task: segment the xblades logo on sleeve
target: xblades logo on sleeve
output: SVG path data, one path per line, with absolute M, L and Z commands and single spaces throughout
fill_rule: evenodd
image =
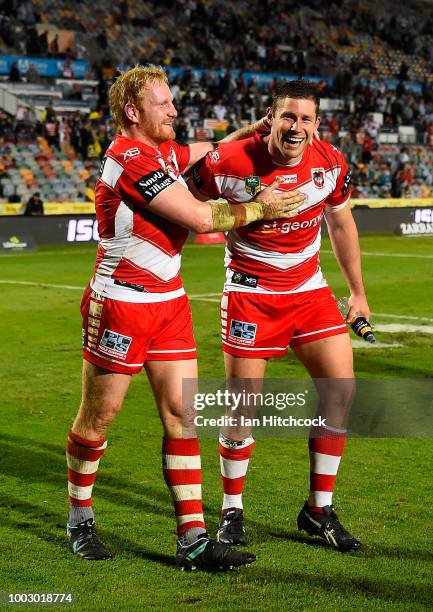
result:
M 200 172 L 202 164 L 196 164 L 193 169 L 192 174 L 193 180 L 195 185 L 199 187 L 202 186 L 203 182 Z
M 348 171 L 345 176 L 344 179 L 344 183 L 342 189 L 342 195 L 343 197 L 348 193 L 351 179 L 351 173 L 352 172 Z
M 99 172 L 99 177 L 101 177 L 103 173 L 105 165 L 107 158 L 108 157 L 104 157 L 100 165 Z
M 155 170 L 140 178 L 134 185 L 135 189 L 140 193 L 145 200 L 149 203 L 160 193 L 165 189 L 175 182 L 175 181 L 162 170 Z

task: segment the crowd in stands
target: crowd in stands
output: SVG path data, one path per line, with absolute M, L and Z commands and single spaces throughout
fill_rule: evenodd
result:
M 103 124 L 98 125 L 101 118 L 97 112 L 88 117 L 76 113 L 68 118 L 58 118 L 50 105 L 45 109 L 40 120 L 26 112 L 22 112 L 17 120 L 0 111 L 0 197 L 12 202 L 26 202 L 35 191 L 39 191 L 45 201 L 80 201 L 93 199 L 93 193 L 89 186 L 93 187 L 99 167 L 102 147 L 107 148 L 115 132 L 108 133 Z
M 53 55 L 57 53 L 55 40 L 46 43 L 46 33 L 36 34 L 36 23 L 52 23 L 61 29 L 75 31 L 96 39 L 108 67 L 121 63 L 150 62 L 172 66 L 198 65 L 212 69 L 224 67 L 231 69 L 270 71 L 298 74 L 333 75 L 336 68 L 349 67 L 354 76 L 374 75 L 423 81 L 431 73 L 433 18 L 433 8 L 429 3 L 412 1 L 403 7 L 391 0 L 359 2 L 355 0 L 312 0 L 307 4 L 298 0 L 241 0 L 230 4 L 222 0 L 156 0 L 144 2 L 99 0 L 76 0 L 73 4 L 67 0 L 1 0 L 0 5 L 3 15 L 0 25 L 0 35 L 4 47 L 20 49 L 23 54 Z
M 86 187 L 94 178 L 99 161 L 116 131 L 107 108 L 107 89 L 117 66 L 153 62 L 171 68 L 200 65 L 205 70 L 199 75 L 193 70 L 170 73 L 170 83 L 178 111 L 177 138 L 182 143 L 198 137 L 208 138 L 210 134 L 194 131 L 206 119 L 216 119 L 220 125 L 220 134 L 263 116 L 282 77 L 263 82 L 247 75 L 251 71 L 317 76 L 322 97 L 339 102 L 321 111 L 321 137 L 341 147 L 352 168 L 355 197 L 430 197 L 433 184 L 433 73 L 433 6 L 412 2 L 403 11 L 389 0 L 383 0 L 380 6 L 368 0 L 361 5 L 351 0 L 334 0 L 324 7 L 323 2 L 313 0 L 307 5 L 296 0 L 242 0 L 234 4 L 220 0 L 163 0 L 141 3 L 125 0 L 113 4 L 107 0 L 77 0 L 73 6 L 66 0 L 0 0 L 0 53 L 14 52 L 30 56 L 61 57 L 67 61 L 86 55 L 86 50 L 76 41 L 75 47 L 60 54 L 56 36 L 44 29 L 54 23 L 57 28 L 76 31 L 95 51 L 89 75 L 99 79 L 98 99 L 90 113 L 58 113 L 50 103 L 41 114 L 30 106 L 19 108 L 16 118 L 0 113 L 0 182 L 4 197 L 10 197 L 11 186 L 7 175 L 17 162 L 14 157 L 29 141 L 38 147 L 38 155 L 60 163 L 77 162 L 86 177 L 72 193 L 84 198 Z M 414 127 L 413 142 L 406 144 L 382 144 L 381 135 L 396 132 L 401 125 Z M 11 81 L 42 82 L 32 63 L 24 76 L 15 64 L 9 76 Z M 39 187 L 45 200 L 49 198 L 45 185 L 35 180 L 28 188 Z M 57 196 L 66 195 L 62 184 L 57 191 Z M 418 17 L 422 9 L 422 26 Z

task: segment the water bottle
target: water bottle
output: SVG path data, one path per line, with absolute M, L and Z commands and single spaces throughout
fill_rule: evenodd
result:
M 365 317 L 359 316 L 348 323 L 356 335 L 362 338 L 366 341 L 370 343 L 375 343 L 376 341 L 375 337 L 372 331 L 372 327 Z M 346 296 L 338 300 L 337 305 L 345 320 L 350 309 L 349 300 Z

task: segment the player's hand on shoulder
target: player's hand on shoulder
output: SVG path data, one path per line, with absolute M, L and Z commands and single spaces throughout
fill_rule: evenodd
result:
M 274 182 L 258 194 L 254 199 L 265 204 L 267 210 L 263 218 L 265 220 L 273 220 L 281 218 L 289 218 L 298 214 L 297 208 L 306 200 L 306 195 L 297 190 L 289 191 L 277 191 L 285 178 L 278 176 Z
M 267 135 L 269 134 L 271 130 L 271 126 L 272 112 L 271 107 L 267 108 L 267 114 L 256 122 L 255 127 L 256 131 L 263 135 Z

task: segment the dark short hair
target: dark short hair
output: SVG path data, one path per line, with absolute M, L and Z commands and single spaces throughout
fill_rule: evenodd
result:
M 315 82 L 303 80 L 293 80 L 285 83 L 276 91 L 272 97 L 272 112 L 274 115 L 280 102 L 287 98 L 302 99 L 307 99 L 312 100 L 315 104 L 316 115 L 318 115 L 320 102 L 318 86 Z

